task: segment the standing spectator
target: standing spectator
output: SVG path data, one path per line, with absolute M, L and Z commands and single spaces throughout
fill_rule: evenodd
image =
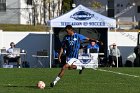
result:
M 120 50 L 118 49 L 115 43 L 114 43 L 109 46 L 110 50 L 109 61 L 110 66 L 117 66 L 117 59 L 119 64 L 122 62 L 120 62 L 121 58 Z

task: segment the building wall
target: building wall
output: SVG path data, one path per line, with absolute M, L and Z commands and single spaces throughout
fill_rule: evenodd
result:
M 26 0 L 6 0 L 6 12 L 0 12 L 0 23 L 3 24 L 29 24 L 30 23 L 29 20 L 30 22 L 29 18 L 29 14 L 31 10 L 31 8 L 32 7 L 28 6 L 27 7 Z
M 139 21 L 140 21 L 140 13 L 137 13 L 136 15 L 136 20 Z M 138 8 L 137 10 L 137 6 L 140 6 L 140 1 L 137 1 L 136 4 L 135 11 L 137 12 Z
M 15 8 L 19 8 L 19 0 L 6 0 L 6 12 L 0 12 L 0 23 L 10 23 L 10 24 L 14 23 L 19 24 L 19 13 L 20 13 L 19 9 L 15 9 Z
M 50 6 L 49 8 L 49 3 L 48 1 L 44 2 L 46 3 L 45 16 L 44 18 L 44 7 L 43 2 L 45 0 L 34 0 L 32 1 L 36 3 L 32 5 L 27 5 L 27 0 L 6 0 L 6 8 L 7 8 L 6 12 L 0 12 L 0 23 L 3 24 L 34 24 L 34 18 L 35 20 L 35 24 L 44 24 L 44 20 L 48 20 L 53 18 L 59 16 L 61 12 L 62 0 L 50 0 Z M 36 13 L 34 12 L 33 5 L 35 5 L 35 9 Z M 50 11 L 49 13 L 49 9 L 50 7 Z
M 139 16 L 140 18 L 140 13 L 137 13 L 137 6 L 139 6 L 140 5 L 140 1 L 138 0 L 114 0 L 114 7 L 115 11 L 114 9 L 115 15 L 121 12 L 126 10 L 129 6 L 132 6 L 132 8 L 125 12 L 118 17 L 117 18 L 117 19 L 121 19 L 121 17 L 127 17 L 129 21 L 140 21 Z M 84 6 L 92 8 L 93 10 L 102 14 L 106 16 L 108 16 L 107 13 L 106 9 L 105 11 L 105 6 L 108 5 L 108 0 L 85 0 L 87 1 L 83 0 L 74 0 L 74 2 L 76 5 L 77 6 L 80 4 L 84 5 Z M 92 7 L 92 5 L 94 1 L 100 2 L 103 6 L 103 9 L 99 10 L 101 9 L 96 9 Z M 135 3 L 137 5 L 134 6 L 131 4 Z M 100 12 L 102 11 L 100 10 L 104 11 L 104 12 Z
M 81 4 L 84 5 L 84 6 L 94 10 L 95 11 L 104 15 L 107 15 L 106 7 L 107 5 L 107 0 L 74 0 L 74 2 L 76 5 L 77 6 Z M 99 9 L 93 7 L 93 3 L 96 1 L 100 3 L 101 3 L 102 7 L 101 9 L 97 8 Z
M 124 11 L 126 12 L 123 13 L 119 16 L 117 17 L 118 19 L 122 17 L 127 17 L 128 19 L 128 21 L 135 21 L 135 16 L 136 18 L 137 10 L 136 12 L 137 5 L 135 6 L 132 4 L 135 3 L 130 0 L 115 0 L 114 4 L 115 2 L 114 6 L 115 10 L 115 16 L 120 13 Z M 133 8 L 127 9 L 128 8 L 131 7 Z M 128 10 L 126 11 L 124 10 Z M 125 19 L 124 21 L 126 21 Z

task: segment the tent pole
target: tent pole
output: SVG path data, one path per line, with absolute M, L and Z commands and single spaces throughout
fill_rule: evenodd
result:
M 118 67 L 118 56 L 116 53 L 117 62 L 117 69 Z M 115 33 L 117 29 L 115 26 Z M 116 47 L 116 52 L 117 54 L 117 45 Z
M 115 48 L 116 53 L 117 63 L 117 69 L 118 67 L 118 57 L 117 52 L 118 46 L 116 44 L 116 50 Z
M 0 38 L 1 43 L 0 48 L 3 48 L 3 32 L 4 31 L 0 30 L 0 34 L 1 40 Z
M 53 31 L 51 26 L 50 31 L 50 63 L 49 64 L 51 69 L 52 65 L 51 67 L 52 63 L 52 37 Z

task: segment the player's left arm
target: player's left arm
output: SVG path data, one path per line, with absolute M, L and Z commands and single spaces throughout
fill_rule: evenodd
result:
M 88 41 L 97 40 L 94 38 L 89 38 L 83 35 L 79 34 L 80 40 L 83 41 Z
M 81 44 L 86 43 L 88 43 L 92 41 L 96 41 L 98 43 L 97 46 L 98 44 L 103 45 L 103 42 L 98 40 L 94 38 L 90 38 L 86 37 L 83 35 L 79 34 L 80 40 L 82 41 Z M 87 48 L 91 47 L 89 46 L 88 44 Z M 99 51 L 99 46 L 97 47 L 98 49 Z M 84 42 L 83 43 L 83 41 L 84 41 Z
M 104 44 L 103 41 L 95 39 L 96 38 L 86 38 L 86 41 L 96 41 L 96 43 L 98 43 L 102 45 Z

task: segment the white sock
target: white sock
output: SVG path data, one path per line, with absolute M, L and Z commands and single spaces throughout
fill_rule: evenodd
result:
M 54 86 L 60 79 L 61 78 L 57 76 L 53 83 L 54 83 Z
M 82 67 L 81 66 L 77 66 L 76 70 L 77 69 L 78 70 L 82 70 Z

